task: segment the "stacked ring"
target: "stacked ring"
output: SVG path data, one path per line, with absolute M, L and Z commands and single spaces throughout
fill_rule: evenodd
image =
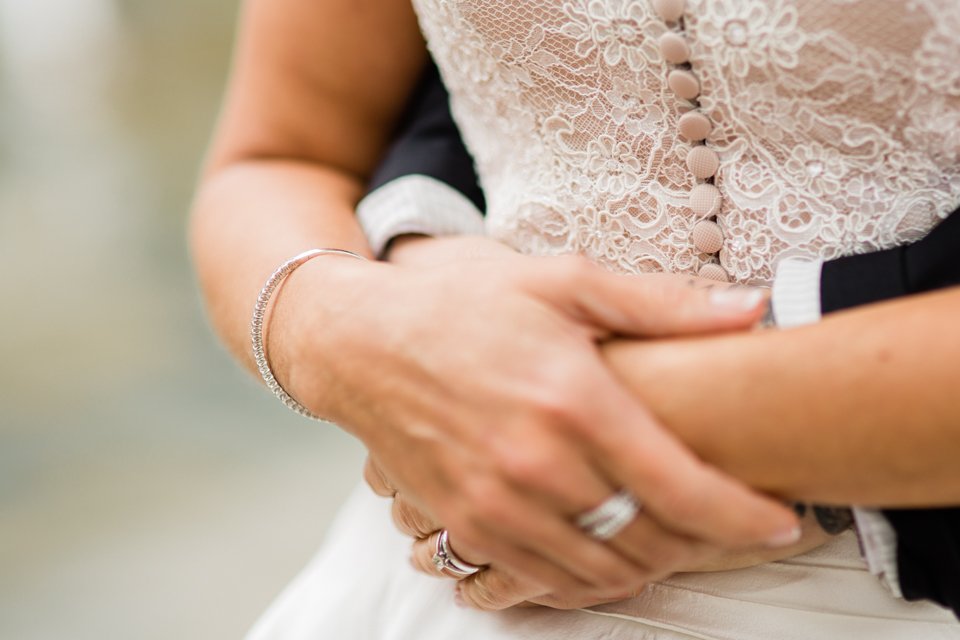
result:
M 442 529 L 438 537 L 436 544 L 436 551 L 432 558 L 432 560 L 438 571 L 442 574 L 445 570 L 457 578 L 462 578 L 467 577 L 481 571 L 483 567 L 475 565 L 464 560 L 455 554 L 449 544 L 449 535 L 447 529 Z
M 593 538 L 603 541 L 612 539 L 632 522 L 640 512 L 641 506 L 636 497 L 625 489 L 619 491 L 596 507 L 580 515 L 576 520 L 577 526 Z

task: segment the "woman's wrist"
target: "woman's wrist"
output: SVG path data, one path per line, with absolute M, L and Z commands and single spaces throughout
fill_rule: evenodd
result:
M 265 348 L 265 332 L 266 312 L 275 293 L 292 273 L 311 260 L 324 256 L 348 257 L 366 262 L 366 257 L 350 251 L 334 248 L 315 248 L 300 253 L 288 259 L 273 272 L 258 295 L 252 318 L 250 335 L 252 344 L 252 352 L 256 367 L 266 385 L 285 406 L 299 415 L 312 419 L 321 419 L 292 397 L 277 380 L 271 367 Z
M 344 256 L 320 256 L 305 263 L 293 272 L 276 292 L 266 318 L 264 344 L 274 376 L 286 392 L 315 415 L 334 421 L 342 414 L 333 373 L 337 359 L 349 358 L 350 345 L 356 341 L 343 338 L 346 332 L 358 328 L 353 321 L 372 284 L 383 279 L 387 265 L 357 260 Z

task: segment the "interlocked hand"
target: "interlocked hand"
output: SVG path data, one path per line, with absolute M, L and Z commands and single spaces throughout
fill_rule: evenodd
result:
M 698 291 L 671 277 L 614 275 L 580 258 L 533 258 L 511 253 L 451 261 L 448 241 L 446 262 L 400 266 L 310 262 L 299 270 L 294 302 L 308 307 L 290 316 L 309 319 L 312 299 L 322 297 L 325 278 L 349 278 L 353 271 L 380 269 L 380 278 L 356 278 L 355 293 L 342 317 L 330 315 L 293 333 L 305 338 L 295 345 L 301 369 L 291 372 L 285 388 L 320 415 L 327 415 L 359 436 L 405 500 L 431 522 L 443 522 L 459 552 L 502 568 L 528 591 L 535 585 L 539 594 L 625 593 L 698 555 L 701 544 L 733 549 L 791 540 L 798 523 L 790 510 L 702 463 L 661 426 L 609 370 L 597 345 L 613 335 L 656 337 L 744 329 L 754 324 L 762 312 L 761 297 L 750 291 Z M 643 505 L 643 514 L 609 543 L 593 539 L 575 525 L 576 516 L 596 506 L 622 488 L 631 491 Z M 332 396 L 341 403 L 323 405 Z M 351 290 L 341 281 L 336 290 Z

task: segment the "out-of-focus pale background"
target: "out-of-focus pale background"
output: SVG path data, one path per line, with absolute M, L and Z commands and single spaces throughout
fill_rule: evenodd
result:
M 0 0 L 0 563 L 0 638 L 12 640 L 238 638 L 315 549 L 337 504 L 358 478 L 362 454 L 356 443 L 329 426 L 305 422 L 291 415 L 230 361 L 205 326 L 185 247 L 185 222 L 193 182 L 224 83 L 237 6 L 231 0 Z

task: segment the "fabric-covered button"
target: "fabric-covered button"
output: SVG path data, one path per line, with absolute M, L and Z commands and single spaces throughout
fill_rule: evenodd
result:
M 709 220 L 702 220 L 693 227 L 692 236 L 694 246 L 702 253 L 716 253 L 722 248 L 724 237 L 722 231 L 717 223 Z
M 720 208 L 722 201 L 721 193 L 717 187 L 711 184 L 699 184 L 691 190 L 689 197 L 689 207 L 697 216 L 706 218 L 716 215 Z
M 702 266 L 698 273 L 700 277 L 722 282 L 729 282 L 729 277 L 726 271 L 720 266 L 716 264 L 710 263 Z
M 653 0 L 653 5 L 656 12 L 665 22 L 674 22 L 679 20 L 683 15 L 685 8 L 685 0 Z
M 709 118 L 700 112 L 696 111 L 691 111 L 680 117 L 678 121 L 678 129 L 682 137 L 691 142 L 700 141 L 706 139 L 712 129 L 712 123 Z
M 677 69 L 670 72 L 668 76 L 668 85 L 673 92 L 679 97 L 688 100 L 694 100 L 700 93 L 700 84 L 696 76 L 692 73 L 686 70 Z
M 667 32 L 662 35 L 659 40 L 659 46 L 664 59 L 671 64 L 682 64 L 688 61 L 690 56 L 690 49 L 688 44 L 684 37 L 674 32 Z
M 699 179 L 704 179 L 709 178 L 715 175 L 719 167 L 719 158 L 716 152 L 711 148 L 701 145 L 692 148 L 687 156 L 686 162 L 689 169 L 694 176 Z

